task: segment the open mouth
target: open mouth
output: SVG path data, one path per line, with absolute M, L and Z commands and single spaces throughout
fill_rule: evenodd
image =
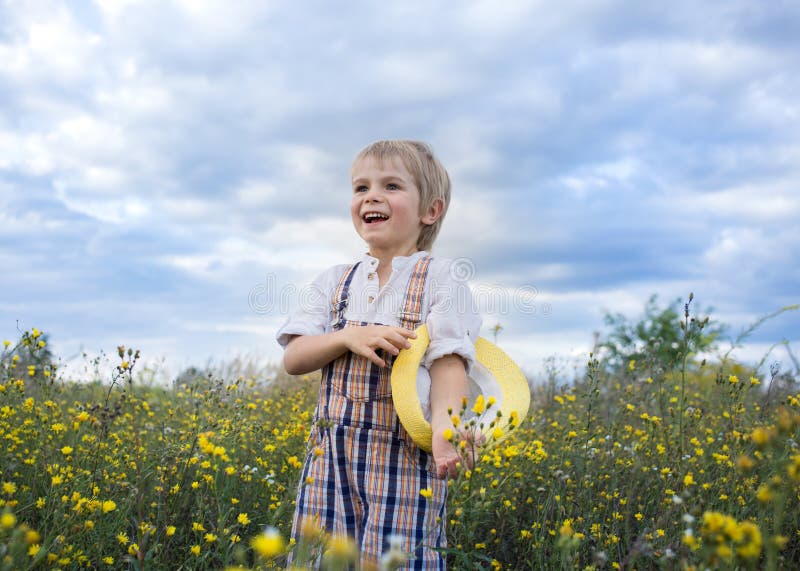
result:
M 368 212 L 362 215 L 362 219 L 365 223 L 369 224 L 373 224 L 382 222 L 388 220 L 389 216 L 381 213 L 375 212 Z

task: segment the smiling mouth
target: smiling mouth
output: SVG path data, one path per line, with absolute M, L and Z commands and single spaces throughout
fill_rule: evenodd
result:
M 370 224 L 379 223 L 388 220 L 389 216 L 381 213 L 375 212 L 366 212 L 362 217 L 362 219 L 365 223 Z

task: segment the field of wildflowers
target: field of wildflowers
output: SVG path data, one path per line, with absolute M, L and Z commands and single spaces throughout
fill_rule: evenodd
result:
M 707 321 L 690 317 L 687 303 L 680 322 L 669 358 L 646 343 L 632 352 L 599 350 L 568 382 L 555 373 L 535 385 L 531 414 L 512 430 L 503 422 L 479 451 L 476 466 L 450 482 L 447 558 L 452 569 L 792 569 L 800 567 L 800 397 L 796 375 L 775 369 L 764 376 L 724 355 L 705 364 L 697 353 Z M 294 498 L 313 412 L 317 380 L 200 376 L 163 387 L 142 383 L 137 375 L 138 352 L 120 346 L 108 379 L 72 382 L 61 379 L 41 332 L 33 328 L 17 342 L 4 342 L 0 365 L 0 569 L 247 569 L 283 567 L 287 550 L 294 549 L 301 563 L 321 552 L 328 569 L 343 569 L 358 553 L 345 538 L 327 537 L 308 522 L 298 546 L 288 542 Z M 403 560 L 403 553 L 388 552 L 381 566 L 389 569 Z

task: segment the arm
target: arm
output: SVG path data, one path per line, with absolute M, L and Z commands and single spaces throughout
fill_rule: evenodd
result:
M 454 414 L 462 408 L 462 398 L 466 396 L 467 386 L 467 378 L 463 359 L 459 355 L 451 354 L 436 359 L 430 367 L 431 385 L 430 395 L 431 411 L 431 426 L 433 434 L 432 449 L 438 477 L 443 478 L 448 476 L 455 477 L 458 471 L 457 463 L 461 462 L 461 457 L 451 442 L 446 441 L 443 434 L 446 429 L 454 427 L 448 409 L 452 410 Z
M 301 375 L 317 370 L 341 355 L 346 349 L 342 336 L 345 330 L 343 329 L 332 333 L 317 335 L 299 335 L 292 337 L 285 349 L 283 360 L 286 371 L 292 375 Z
M 284 354 L 284 366 L 289 374 L 298 375 L 317 370 L 349 350 L 368 359 L 381 368 L 386 366 L 385 361 L 378 356 L 376 350 L 382 349 L 396 356 L 401 349 L 411 347 L 407 339 L 417 337 L 415 332 L 399 327 L 374 325 L 370 326 L 349 327 L 326 334 L 295 336 L 287 344 Z

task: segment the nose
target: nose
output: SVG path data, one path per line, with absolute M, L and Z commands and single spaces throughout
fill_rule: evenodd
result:
M 376 188 L 370 186 L 366 192 L 364 198 L 364 202 L 376 202 L 379 200 L 380 194 Z

